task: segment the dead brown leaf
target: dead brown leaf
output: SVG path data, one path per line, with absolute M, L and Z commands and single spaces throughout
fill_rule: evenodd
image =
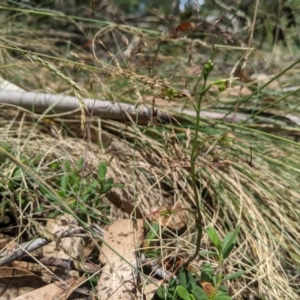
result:
M 14 299 L 17 300 L 43 300 L 58 299 L 63 300 L 68 299 L 68 298 L 73 291 L 80 285 L 81 285 L 85 278 L 83 277 L 79 279 L 72 277 L 63 282 L 55 282 L 41 288 L 37 289 L 25 294 Z
M 18 296 L 28 292 L 35 289 L 42 287 L 44 284 L 43 280 L 38 276 L 30 272 L 20 269 L 9 267 L 0 267 L 0 291 L 1 299 L 14 299 Z
M 108 227 L 104 239 L 105 244 L 101 247 L 100 261 L 105 264 L 97 284 L 98 294 L 99 299 L 135 299 L 136 281 L 134 274 L 137 264 L 135 250 L 140 247 L 144 230 L 143 220 L 138 219 L 134 222 L 128 219 L 121 219 L 118 220 Z
M 162 227 L 166 227 L 170 230 L 175 231 L 179 231 L 183 230 L 187 227 L 187 223 L 189 219 L 189 215 L 188 211 L 184 208 L 181 207 L 180 204 L 176 204 L 172 207 L 162 207 L 153 213 L 149 215 L 148 219 L 153 223 L 157 223 L 161 225 Z

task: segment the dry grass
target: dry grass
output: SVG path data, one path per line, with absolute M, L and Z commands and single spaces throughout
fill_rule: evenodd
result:
M 245 294 L 257 295 L 258 299 L 295 299 L 299 297 L 300 244 L 299 233 L 300 229 L 299 146 L 297 142 L 299 131 L 285 116 L 290 113 L 298 117 L 297 88 L 293 89 L 291 94 L 284 93 L 282 88 L 297 86 L 298 65 L 283 61 L 282 65 L 270 68 L 268 72 L 278 76 L 276 86 L 259 88 L 254 82 L 248 84 L 252 97 L 240 94 L 235 98 L 229 93 L 224 96 L 212 88 L 203 102 L 204 107 L 213 111 L 241 111 L 249 116 L 249 121 L 242 124 L 230 124 L 212 120 L 201 120 L 199 154 L 197 159 L 198 181 L 202 204 L 203 226 L 215 226 L 221 237 L 240 224 L 241 230 L 235 252 L 226 263 L 222 271 L 227 275 L 241 269 L 247 271 L 242 278 L 229 284 L 230 292 L 234 299 L 245 299 Z M 104 223 L 129 215 L 120 210 L 130 211 L 135 207 L 145 216 L 162 206 L 169 206 L 179 203 L 183 207 L 195 209 L 194 198 L 189 178 L 191 145 L 194 132 L 195 118 L 185 115 L 183 123 L 162 124 L 156 119 L 147 126 L 137 126 L 134 121 L 130 124 L 98 119 L 101 129 L 99 146 L 72 135 L 66 126 L 7 107 L 0 107 L 0 133 L 1 147 L 6 147 L 16 159 L 28 166 L 37 177 L 32 178 L 22 172 L 19 188 L 13 198 L 9 195 L 9 183 L 16 180 L 16 165 L 1 155 L 1 192 L 6 195 L 3 199 L 31 199 L 25 207 L 21 201 L 5 206 L 6 211 L 11 208 L 21 220 L 18 224 L 20 233 L 32 221 L 42 216 L 34 211 L 42 206 L 49 211 L 62 208 L 60 204 L 41 197 L 40 190 L 32 188 L 43 181 L 49 184 L 64 172 L 63 161 L 67 159 L 74 168 L 79 158 L 84 158 L 87 171 L 94 172 L 101 161 L 106 161 L 108 165 L 108 176 L 123 187 L 116 187 L 102 200 L 111 210 L 96 210 L 82 222 L 87 223 L 101 219 Z M 77 83 L 80 97 L 89 95 L 114 101 L 122 101 L 151 106 L 154 97 L 156 108 L 180 108 L 186 100 L 187 106 L 192 109 L 191 99 L 196 100 L 198 95 L 188 97 L 182 92 L 186 83 L 190 93 L 197 84 L 202 64 L 211 53 L 209 45 L 204 49 L 208 54 L 200 55 L 198 51 L 203 42 L 184 38 L 172 39 L 150 30 L 142 30 L 128 26 L 100 23 L 93 19 L 83 24 L 94 33 L 93 50 L 74 43 L 71 52 L 56 44 L 66 39 L 65 32 L 53 31 L 53 40 L 43 36 L 44 30 L 26 27 L 23 34 L 1 38 L 2 76 L 26 89 L 70 93 L 74 91 L 71 80 Z M 170 248 L 166 255 L 174 255 L 180 248 L 185 255 L 193 253 L 195 233 L 192 213 L 188 230 L 178 238 L 177 249 L 167 239 L 162 247 Z M 133 55 L 129 61 L 122 60 L 120 54 L 124 46 L 122 42 L 135 35 L 141 36 L 140 46 L 147 43 L 148 47 L 142 57 Z M 216 65 L 211 81 L 230 77 L 230 72 L 242 55 L 236 52 L 232 55 L 232 62 L 224 69 L 222 53 L 214 59 Z M 225 149 L 217 142 L 224 132 L 233 130 L 237 138 L 230 149 Z M 258 68 L 260 58 L 266 54 L 259 52 L 247 58 L 249 63 Z M 121 150 L 106 154 L 106 149 L 112 139 Z M 205 235 L 202 240 L 201 249 L 212 250 Z M 31 62 L 29 50 L 37 53 L 42 60 Z M 49 166 L 55 162 L 61 167 L 54 173 Z M 253 158 L 249 164 L 249 144 L 253 150 Z M 51 130 L 53 126 L 61 130 L 56 137 Z M 193 263 L 198 267 L 210 257 Z M 57 76 L 59 71 L 70 81 Z M 34 13 L 24 12 L 30 18 L 34 18 Z M 42 61 L 52 62 L 53 69 Z M 86 207 L 87 211 L 92 211 L 94 207 Z M 222 52 L 232 50 L 222 47 Z M 73 197 L 80 199 L 80 192 Z M 129 153 L 124 160 L 123 152 Z M 73 19 L 78 26 L 80 21 Z M 151 75 L 150 68 L 156 71 Z

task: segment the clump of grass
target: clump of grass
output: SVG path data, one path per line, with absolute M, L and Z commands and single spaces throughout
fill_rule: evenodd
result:
M 97 120 L 102 134 L 129 148 L 129 160 L 113 159 L 101 149 L 82 140 L 68 137 L 63 126 L 63 134 L 66 138 L 61 141 L 50 135 L 49 129 L 40 117 L 35 125 L 21 115 L 10 121 L 2 115 L 2 121 L 11 124 L 9 128 L 2 129 L 1 138 L 6 144 L 2 146 L 1 191 L 4 195 L 13 195 L 15 212 L 28 222 L 35 217 L 36 212 L 66 211 L 74 215 L 74 207 L 82 212 L 77 217 L 85 229 L 93 231 L 86 224 L 97 218 L 105 221 L 118 217 L 121 207 L 129 203 L 131 210 L 139 208 L 142 215 L 147 215 L 160 206 L 178 202 L 194 211 L 190 215 L 193 224 L 180 239 L 185 256 L 199 259 L 199 250 L 204 251 L 215 251 L 216 245 L 210 243 L 203 229 L 213 226 L 221 238 L 234 231 L 239 223 L 240 228 L 235 247 L 222 273 L 224 277 L 241 270 L 245 272 L 243 277 L 228 284 L 229 293 L 236 299 L 242 299 L 245 293 L 272 299 L 296 299 L 300 292 L 295 277 L 300 268 L 299 247 L 299 226 L 300 204 L 298 152 L 300 148 L 293 138 L 298 135 L 298 130 L 287 116 L 291 114 L 298 115 L 296 88 L 291 95 L 280 89 L 271 95 L 276 101 L 266 104 L 272 92 L 269 84 L 278 80 L 292 87 L 296 83 L 291 76 L 287 81 L 285 75 L 297 67 L 297 60 L 261 86 L 253 84 L 251 96 L 226 96 L 231 102 L 225 103 L 223 94 L 205 87 L 213 87 L 212 82 L 227 82 L 231 72 L 221 73 L 217 56 L 212 59 L 216 67 L 207 73 L 204 78 L 198 75 L 206 71 L 203 59 L 196 50 L 204 45 L 202 40 L 172 39 L 153 30 L 146 30 L 89 19 L 82 20 L 85 27 L 94 33 L 94 51 L 88 51 L 71 42 L 72 50 L 46 43 L 42 35 L 38 35 L 38 44 L 45 43 L 45 48 L 33 55 L 21 47 L 22 37 L 15 41 L 10 35 L 1 40 L 6 51 L 35 57 L 46 69 L 19 57 L 18 62 L 26 64 L 26 73 L 19 76 L 30 88 L 70 93 L 75 90 L 114 101 L 133 102 L 136 106 L 147 105 L 153 107 L 152 121 L 146 126 L 138 126 L 133 119 L 130 125 L 121 122 Z M 120 60 L 118 55 L 123 51 L 122 39 L 136 35 L 149 45 L 143 59 L 132 58 L 133 63 Z M 155 111 L 162 108 L 171 111 L 175 106 L 181 108 L 185 101 L 190 109 L 196 108 L 196 117 L 181 113 L 181 122 L 171 118 L 168 125 L 156 118 Z M 200 111 L 204 108 L 210 111 L 243 113 L 247 115 L 246 121 L 240 124 L 201 118 Z M 200 257 L 211 266 L 213 276 L 221 267 L 211 257 Z M 97 168 L 102 160 L 107 162 L 107 177 Z M 106 194 L 105 181 L 113 177 L 116 187 L 110 180 L 111 194 Z M 108 212 L 108 200 L 120 206 Z M 27 27 L 31 38 L 37 34 L 37 30 Z M 13 65 L 6 64 L 5 68 L 8 78 Z M 170 245 L 168 255 L 177 256 L 176 251 Z M 12 208 L 5 197 L 3 210 Z M 24 14 L 33 17 L 36 12 L 24 10 Z M 212 51 L 207 45 L 207 61 Z M 38 125 L 47 130 L 36 132 Z M 197 270 L 205 269 L 205 265 L 200 263 Z M 62 81 L 66 84 L 62 90 L 58 82 Z M 54 77 L 56 84 L 48 88 Z M 105 34 L 110 34 L 111 39 L 105 38 Z M 248 61 L 255 60 L 255 57 L 248 57 Z M 87 174 L 80 173 L 83 168 Z M 78 19 L 70 17 L 76 23 Z M 231 89 L 225 85 L 225 91 Z

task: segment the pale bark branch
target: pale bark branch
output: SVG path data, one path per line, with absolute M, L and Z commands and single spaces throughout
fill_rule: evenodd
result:
M 0 94 L 0 103 L 18 106 L 35 113 L 44 114 L 58 114 L 71 112 L 74 115 L 80 115 L 80 107 L 78 99 L 75 97 L 57 94 L 50 94 L 30 92 L 11 91 L 3 90 Z M 84 102 L 87 108 L 87 113 L 91 116 L 99 117 L 104 119 L 121 120 L 128 120 L 130 116 L 133 120 L 137 119 L 139 123 L 144 123 L 150 120 L 153 115 L 152 107 L 140 106 L 137 108 L 133 105 L 102 100 L 88 99 L 83 99 Z M 158 118 L 169 120 L 170 116 L 166 113 L 159 111 L 158 114 Z
M 59 114 L 64 114 L 81 115 L 78 98 L 59 94 L 51 94 L 20 91 L 2 90 L 0 93 L 0 103 L 18 106 L 35 113 L 48 115 Z M 87 108 L 87 113 L 91 116 L 99 117 L 103 119 L 108 119 L 121 121 L 125 121 L 130 119 L 139 124 L 146 124 L 153 117 L 155 113 L 157 118 L 168 122 L 172 119 L 177 119 L 179 122 L 181 118 L 179 114 L 195 116 L 195 112 L 191 110 L 185 110 L 182 112 L 178 109 L 174 109 L 173 113 L 177 115 L 176 117 L 172 116 L 172 109 L 171 114 L 160 110 L 153 112 L 153 108 L 142 105 L 137 107 L 133 105 L 124 103 L 93 99 L 87 98 L 83 100 Z M 249 114 L 238 113 L 236 114 L 232 113 L 228 114 L 226 113 L 206 111 L 202 110 L 200 116 L 205 119 L 222 120 L 228 122 L 232 122 L 237 123 L 242 122 L 249 118 Z M 285 119 L 300 126 L 300 117 L 288 114 L 281 118 Z

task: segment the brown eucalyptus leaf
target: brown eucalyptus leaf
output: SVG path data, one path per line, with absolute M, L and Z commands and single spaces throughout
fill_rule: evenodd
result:
M 158 280 L 155 282 L 150 283 L 146 284 L 142 287 L 142 299 L 145 300 L 149 300 L 153 299 L 154 296 L 158 288 L 163 284 L 165 280 L 163 278 L 162 280 Z
M 20 269 L 8 267 L 1 267 L 0 270 L 0 283 L 9 285 L 17 287 L 24 287 L 29 286 L 27 287 L 37 288 L 42 287 L 44 283 L 42 279 L 38 276 L 37 276 L 30 272 Z
M 71 293 L 81 284 L 83 280 L 81 278 L 79 279 L 72 277 L 63 282 L 55 282 L 38 289 L 32 291 L 15 298 L 15 300 L 28 300 L 26 299 L 35 300 L 44 300 L 57 299 L 64 300 L 68 298 L 70 294 Z
M 63 259 L 75 258 L 79 258 L 82 252 L 82 239 L 78 237 L 74 237 L 66 237 L 59 240 L 54 241 L 43 247 L 43 255 L 46 257 L 53 257 Z M 65 214 L 65 215 L 59 217 L 54 220 L 48 220 L 47 224 L 47 228 L 50 233 L 54 236 L 59 232 L 68 231 L 72 229 L 78 225 L 77 221 L 73 217 L 69 215 Z
M 1 283 L 0 284 L 0 291 L 1 299 L 9 300 L 14 299 L 20 295 L 27 293 L 33 290 L 33 288 L 29 287 L 18 287 Z
M 140 247 L 144 231 L 143 220 L 138 219 L 134 221 L 127 219 L 120 219 L 109 226 L 104 237 L 104 241 L 99 258 L 101 262 L 105 264 L 97 284 L 99 299 L 135 299 L 136 282 L 135 273 L 135 268 L 137 267 L 136 254 L 136 249 Z

